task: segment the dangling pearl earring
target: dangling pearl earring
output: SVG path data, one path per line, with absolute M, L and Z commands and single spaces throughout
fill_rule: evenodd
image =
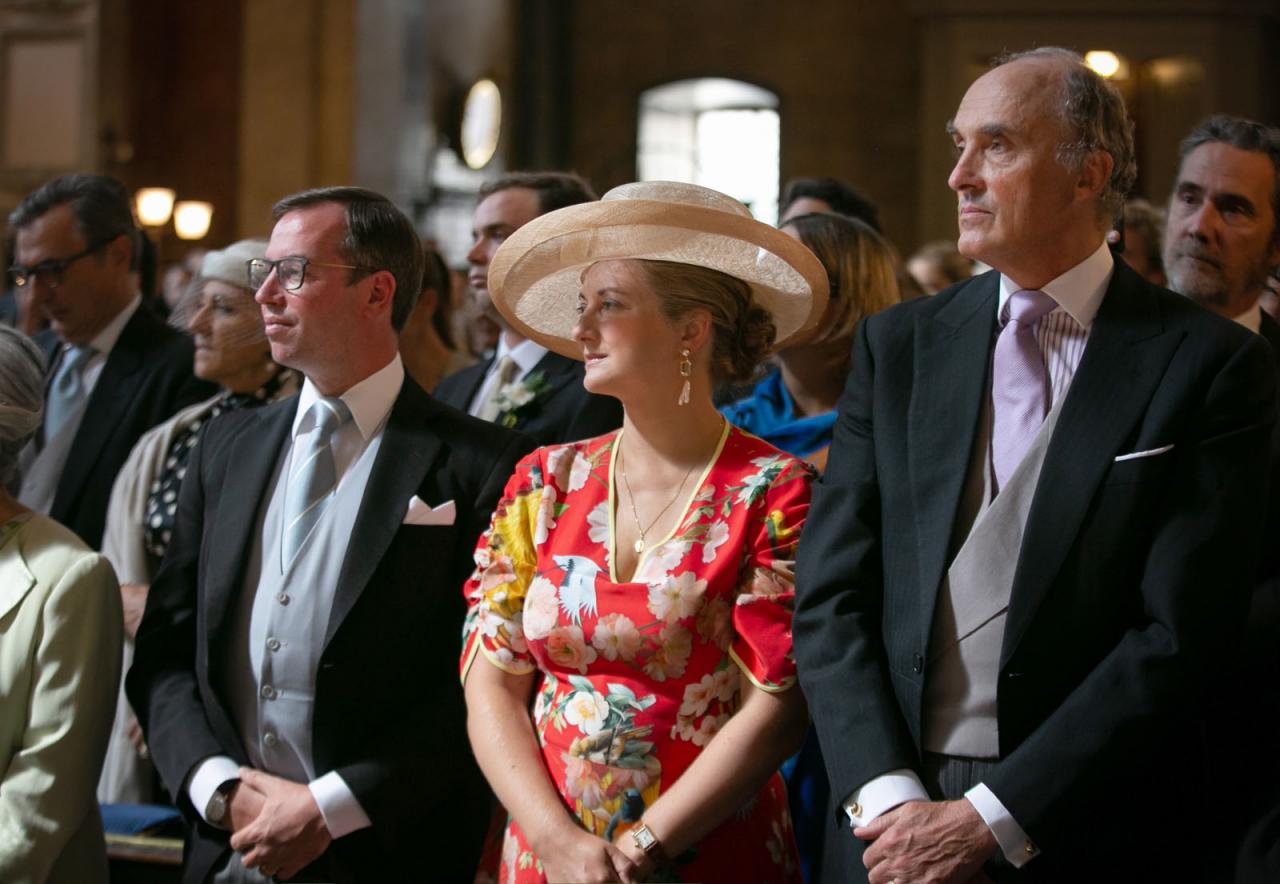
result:
M 682 360 L 679 365 L 679 370 L 680 374 L 684 379 L 683 385 L 678 400 L 678 406 L 684 406 L 689 403 L 690 397 L 691 384 L 690 380 L 692 365 L 690 359 L 690 351 L 684 348 L 681 352 Z

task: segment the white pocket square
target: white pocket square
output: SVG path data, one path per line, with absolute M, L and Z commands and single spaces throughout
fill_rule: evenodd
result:
M 1170 444 L 1158 448 L 1134 452 L 1118 456 L 1114 458 L 1114 462 L 1118 463 L 1126 461 L 1156 456 L 1167 452 L 1175 448 L 1174 444 Z
M 415 494 L 410 501 L 402 524 L 429 526 L 453 525 L 456 519 L 456 506 L 453 500 L 447 501 L 435 507 L 429 505 Z

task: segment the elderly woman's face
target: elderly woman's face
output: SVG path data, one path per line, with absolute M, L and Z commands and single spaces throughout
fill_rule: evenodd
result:
M 204 283 L 199 293 L 195 295 L 188 324 L 195 343 L 194 373 L 200 378 L 212 381 L 237 392 L 251 392 L 256 388 L 270 354 L 259 307 L 248 290 L 217 281 L 211 280 Z
M 578 305 L 579 319 L 574 331 L 574 339 L 582 345 L 585 364 L 584 385 L 590 392 L 613 396 L 627 402 L 629 388 L 638 387 L 648 390 L 668 386 L 677 391 L 682 381 L 678 372 L 681 345 L 679 331 L 663 312 L 660 298 L 651 288 L 636 263 L 629 261 L 604 261 L 591 266 L 583 276 Z M 678 392 L 673 392 L 670 400 L 674 402 Z

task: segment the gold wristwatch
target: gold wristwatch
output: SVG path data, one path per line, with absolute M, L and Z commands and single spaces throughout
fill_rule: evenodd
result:
M 642 820 L 635 827 L 630 830 L 630 834 L 636 847 L 642 851 L 654 862 L 655 866 L 662 866 L 667 864 L 667 857 L 658 838 Z

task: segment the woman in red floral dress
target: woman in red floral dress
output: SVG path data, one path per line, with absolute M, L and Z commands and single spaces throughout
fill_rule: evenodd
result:
M 825 275 L 810 254 L 723 195 L 690 185 L 648 184 L 620 187 L 600 202 L 553 212 L 516 231 L 495 257 L 489 283 L 495 302 L 518 328 L 559 351 L 585 359 L 587 389 L 616 396 L 625 405 L 623 430 L 594 439 L 540 449 L 521 462 L 476 552 L 462 662 L 472 746 L 490 783 L 509 813 L 498 868 L 481 871 L 501 882 L 658 880 L 792 882 L 800 880 L 784 788 L 775 768 L 798 745 L 808 719 L 791 652 L 792 564 L 809 497 L 810 467 L 722 421 L 711 402 L 712 382 L 747 376 L 774 343 L 804 331 L 825 301 Z

